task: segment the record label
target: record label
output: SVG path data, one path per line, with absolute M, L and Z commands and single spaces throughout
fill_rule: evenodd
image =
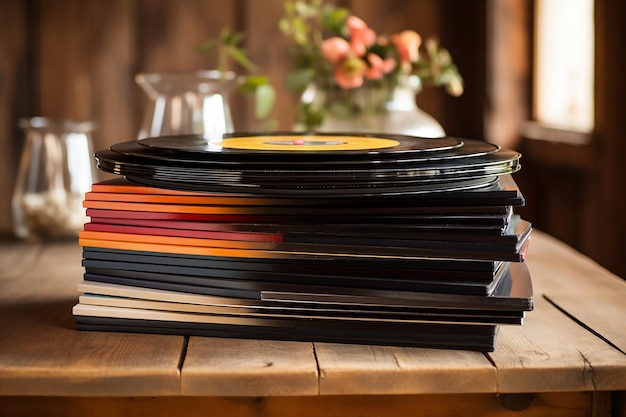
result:
M 353 136 L 335 136 L 285 135 L 283 136 L 250 136 L 225 138 L 218 144 L 222 147 L 228 149 L 273 151 L 272 150 L 299 152 L 304 151 L 325 151 L 348 150 L 371 150 L 388 148 L 392 148 L 401 144 L 397 140 L 375 137 Z

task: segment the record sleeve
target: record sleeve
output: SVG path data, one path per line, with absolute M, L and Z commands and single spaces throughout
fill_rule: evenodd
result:
M 426 276 L 431 280 L 461 281 L 487 283 L 492 281 L 506 263 L 493 261 L 465 260 L 410 259 L 406 260 L 398 259 L 391 263 L 386 259 L 377 259 L 319 258 L 308 262 L 302 259 L 291 259 L 271 260 L 188 255 L 85 247 L 83 251 L 84 260 L 94 260 L 125 263 L 138 263 L 186 268 L 217 269 L 257 272 L 290 274 L 306 272 L 312 274 L 321 275 L 399 279 L 409 279 L 424 280 Z
M 78 305 L 74 309 L 77 330 L 164 334 L 194 336 L 278 340 L 313 342 L 325 342 L 415 347 L 485 351 L 493 351 L 498 328 L 496 325 L 418 324 L 407 333 L 380 333 L 376 328 L 372 331 L 335 329 L 320 329 L 301 328 L 291 323 L 286 323 L 286 327 L 276 327 L 242 324 L 235 327 L 230 324 L 218 323 L 201 323 L 178 321 L 186 318 L 177 315 L 162 313 L 148 316 L 134 309 L 117 309 L 113 311 L 104 307 L 84 306 Z M 132 318 L 137 315 L 141 318 Z
M 373 311 L 354 309 L 308 309 L 301 306 L 294 307 L 261 305 L 255 305 L 251 303 L 227 305 L 212 305 L 194 304 L 120 297 L 103 296 L 95 294 L 82 294 L 79 299 L 79 303 L 83 305 L 93 305 L 107 307 L 117 307 L 200 314 L 218 314 L 222 315 L 267 318 L 316 319 L 351 321 L 364 321 L 398 323 L 434 322 L 468 324 L 521 324 L 522 317 L 508 314 L 494 315 L 480 314 L 466 314 L 449 311 L 421 312 L 417 311 Z
M 244 298 L 273 302 L 316 304 L 321 308 L 337 305 L 377 306 L 382 309 L 389 307 L 417 308 L 458 309 L 525 311 L 532 310 L 533 306 L 532 286 L 527 269 L 524 264 L 511 264 L 498 281 L 493 291 L 487 295 L 478 295 L 355 287 L 341 287 L 334 285 L 328 285 L 242 280 L 232 280 L 151 273 L 128 271 L 114 271 L 115 275 L 106 275 L 86 273 L 85 280 L 115 284 L 225 297 Z

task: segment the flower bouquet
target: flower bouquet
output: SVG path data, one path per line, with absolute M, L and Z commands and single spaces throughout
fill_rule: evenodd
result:
M 389 110 L 388 104 L 399 86 L 410 86 L 416 94 L 422 86 L 443 86 L 454 97 L 463 93 L 463 81 L 448 51 L 440 47 L 437 39 L 431 38 L 424 41 L 418 33 L 412 30 L 406 30 L 390 35 L 379 35 L 360 18 L 353 15 L 349 9 L 339 7 L 321 0 L 290 0 L 285 2 L 285 14 L 279 23 L 280 31 L 294 40 L 293 57 L 294 71 L 287 77 L 287 88 L 304 93 L 297 115 L 297 124 L 307 130 L 312 130 L 321 125 L 325 117 L 347 118 L 369 114 L 383 113 Z M 322 91 L 324 98 L 321 102 L 312 99 L 312 91 Z

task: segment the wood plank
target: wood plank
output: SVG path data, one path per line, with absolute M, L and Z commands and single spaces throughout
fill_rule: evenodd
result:
M 495 369 L 482 353 L 465 351 L 351 345 L 315 343 L 320 372 L 320 395 L 377 394 L 399 394 L 496 392 Z
M 89 332 L 76 332 L 71 309 L 77 301 L 78 293 L 76 287 L 83 273 L 80 263 L 80 247 L 75 243 L 46 246 L 35 264 L 18 277 L 2 283 L 0 310 L 0 395 L 178 395 L 180 391 L 179 361 L 184 343 L 184 337 L 168 336 Z M 29 246 L 22 246 L 20 251 L 28 255 Z M 29 258 L 13 257 L 27 262 Z
M 90 49 L 84 52 L 84 57 L 89 63 L 90 89 L 91 93 L 90 102 L 91 111 L 90 118 L 97 121 L 98 127 L 93 136 L 95 150 L 105 149 L 113 143 L 132 140 L 136 137 L 139 129 L 136 119 L 137 96 L 143 94 L 135 84 L 133 74 L 136 66 L 137 46 L 135 39 L 135 5 L 133 0 L 116 0 L 104 2 L 85 3 L 87 27 L 83 29 L 83 33 L 87 33 L 91 41 Z M 100 179 L 107 179 L 107 174 L 99 172 Z
M 167 0 L 141 0 L 135 2 L 137 22 L 136 33 L 138 45 L 137 52 L 138 70 L 151 72 L 214 69 L 217 63 L 217 56 L 214 51 L 206 54 L 201 53 L 197 50 L 206 40 L 217 37 L 223 28 L 228 28 L 236 30 L 237 1 L 229 0 L 186 0 L 173 3 Z
M 524 122 L 528 120 L 528 112 L 527 87 L 531 69 L 530 58 L 527 53 L 532 37 L 530 31 L 529 0 L 503 0 L 494 2 L 489 2 L 487 6 L 487 49 L 485 128 L 485 139 L 489 142 L 498 144 L 503 147 L 517 149 L 521 139 L 520 132 Z
M 325 416 L 398 417 L 421 415 L 432 417 L 485 416 L 554 417 L 591 417 L 592 397 L 589 393 L 544 393 L 518 398 L 493 394 L 412 395 L 360 396 L 250 397 L 148 397 L 126 398 L 75 398 L 41 397 L 34 398 L 18 397 L 0 398 L 0 416 L 24 417 L 36 415 L 83 416 L 87 414 L 91 417 L 113 417 L 135 415 L 149 415 L 153 417 L 180 415 L 192 417 L 209 415 L 233 417 L 276 416 L 319 417 Z
M 0 299 L 9 297 L 7 286 L 13 285 L 32 268 L 36 265 L 42 250 L 41 244 L 25 243 L 12 238 L 8 238 L 0 241 L 0 284 L 5 290 L 0 295 Z M 22 282 L 19 286 L 23 287 Z
M 542 297 L 535 299 L 535 311 L 529 313 L 523 326 L 502 326 L 494 352 L 488 354 L 497 369 L 497 382 L 498 392 L 505 393 L 560 391 L 584 391 L 619 390 L 626 389 L 626 356 L 574 322 Z
M 587 254 L 621 276 L 626 278 L 626 220 L 624 214 L 626 210 L 626 194 L 623 189 L 626 178 L 626 166 L 622 158 L 626 151 L 626 144 L 623 138 L 624 128 L 626 124 L 621 106 L 615 105 L 621 101 L 626 87 L 626 81 L 623 75 L 626 70 L 626 52 L 623 41 L 626 37 L 626 28 L 623 18 L 626 14 L 626 3 L 607 0 L 595 0 L 594 5 L 594 34 L 595 38 L 594 61 L 594 139 L 597 151 L 595 162 L 598 174 L 590 179 L 589 196 L 589 211 L 580 222 L 585 231 L 585 250 Z
M 182 370 L 182 395 L 241 396 L 277 396 L 314 395 L 318 394 L 318 382 L 317 367 L 312 345 L 308 343 L 214 338 L 191 337 Z
M 272 116 L 279 125 L 274 129 L 287 130 L 292 130 L 296 117 L 296 105 L 299 100 L 299 96 L 284 86 L 284 81 L 293 68 L 291 64 L 292 59 L 289 53 L 290 49 L 294 44 L 292 40 L 283 35 L 278 28 L 278 23 L 284 12 L 284 0 L 265 0 L 261 2 L 254 0 L 245 0 L 245 16 L 246 48 L 249 52 L 249 57 L 259 68 L 259 73 L 269 77 L 272 84 L 276 90 L 277 95 Z M 246 124 L 252 131 L 257 130 L 258 123 L 249 105 Z
M 626 301 L 626 282 L 600 266 L 592 260 L 559 241 L 536 230 L 528 254 L 530 270 L 534 280 L 537 294 L 546 297 L 570 315 L 619 348 L 622 352 L 626 352 Z
M 3 51 L 0 61 L 0 78 L 2 86 L 0 90 L 0 142 L 0 196 L 5 197 L 0 200 L 0 233 L 6 233 L 12 230 L 10 196 L 12 195 L 19 161 L 18 154 L 21 149 L 24 135 L 17 129 L 17 119 L 28 115 L 26 109 L 30 91 L 27 80 L 27 75 L 30 71 L 27 60 L 28 53 L 27 36 L 27 7 L 25 2 L 18 0 L 11 0 L 0 3 L 0 50 Z

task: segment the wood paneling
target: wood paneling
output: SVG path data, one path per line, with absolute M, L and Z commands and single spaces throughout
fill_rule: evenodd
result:
M 10 197 L 12 193 L 19 161 L 18 156 L 22 142 L 22 136 L 17 127 L 16 120 L 28 114 L 32 91 L 29 83 L 30 67 L 28 46 L 27 11 L 24 1 L 18 0 L 1 0 L 0 5 L 0 49 L 2 55 L 0 59 L 0 224 L 0 232 L 11 230 Z

